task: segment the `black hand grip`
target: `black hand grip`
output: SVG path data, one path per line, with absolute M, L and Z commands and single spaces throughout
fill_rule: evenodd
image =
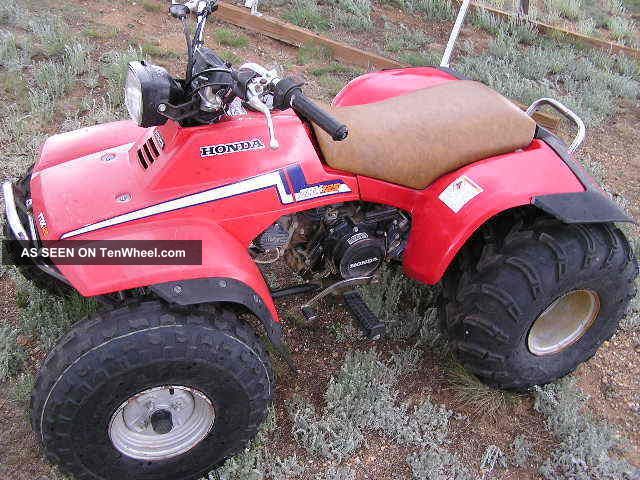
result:
M 281 79 L 275 86 L 274 91 L 274 107 L 281 110 L 291 107 L 298 113 L 317 125 L 325 131 L 336 141 L 340 141 L 346 139 L 348 135 L 348 128 L 323 109 L 318 106 L 303 94 L 300 88 L 302 83 L 290 78 Z
M 348 134 L 348 127 L 342 123 L 301 93 L 296 93 L 291 100 L 291 107 L 300 114 L 317 125 L 326 132 L 336 141 L 341 141 L 347 138 Z

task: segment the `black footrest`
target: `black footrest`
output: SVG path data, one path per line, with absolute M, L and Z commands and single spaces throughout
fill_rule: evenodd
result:
M 367 338 L 374 340 L 378 339 L 385 333 L 385 324 L 381 322 L 377 316 L 373 313 L 364 301 L 361 295 L 356 291 L 350 291 L 343 294 L 346 305 L 352 315 L 358 322 Z

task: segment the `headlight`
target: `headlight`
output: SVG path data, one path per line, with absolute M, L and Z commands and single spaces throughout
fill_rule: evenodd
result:
M 133 120 L 140 125 L 142 124 L 143 102 L 142 86 L 140 81 L 133 70 L 132 70 L 130 65 L 125 84 L 125 104 L 130 115 Z
M 125 103 L 131 117 L 139 126 L 146 127 L 158 126 L 166 123 L 167 118 L 159 113 L 158 108 L 160 104 L 169 102 L 177 87 L 170 75 L 164 68 L 142 62 L 130 62 L 125 87 Z

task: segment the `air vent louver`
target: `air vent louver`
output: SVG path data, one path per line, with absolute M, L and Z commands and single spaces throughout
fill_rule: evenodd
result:
M 156 160 L 160 154 L 158 147 L 156 145 L 153 137 L 151 137 L 138 149 L 137 153 L 139 162 L 143 169 L 148 169 Z

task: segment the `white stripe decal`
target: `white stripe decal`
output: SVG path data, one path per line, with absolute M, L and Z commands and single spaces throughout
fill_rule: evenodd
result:
M 159 214 L 165 213 L 188 207 L 206 203 L 275 186 L 283 204 L 289 204 L 295 201 L 293 195 L 287 193 L 279 171 L 261 175 L 235 183 L 215 188 L 158 204 L 121 215 L 65 233 L 60 239 L 65 239 L 86 233 Z

